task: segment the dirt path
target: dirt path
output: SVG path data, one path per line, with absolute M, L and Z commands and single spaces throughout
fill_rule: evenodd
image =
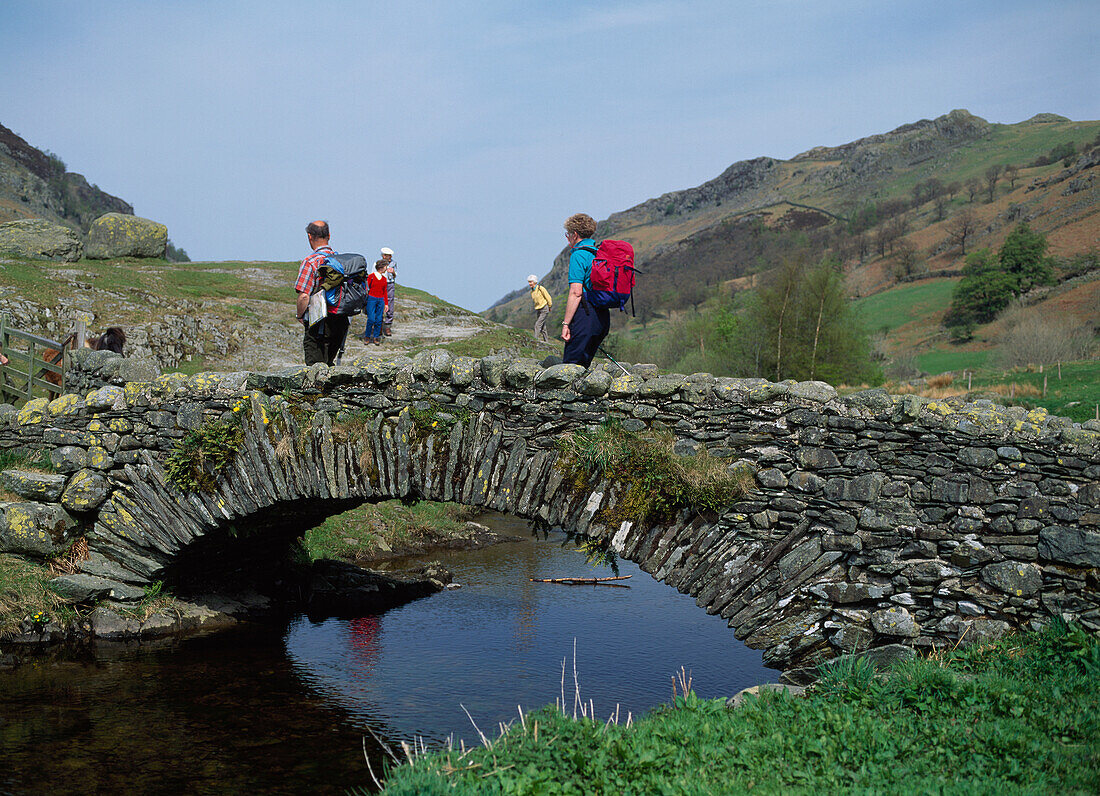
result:
M 369 345 L 361 339 L 366 326 L 365 315 L 352 317 L 342 362 L 349 363 L 365 355 L 382 355 L 409 354 L 413 349 L 470 337 L 496 325 L 474 314 L 444 313 L 438 305 L 401 296 L 399 288 L 391 337 L 385 337 L 381 345 Z M 292 323 L 268 325 L 253 341 L 245 339 L 234 353 L 220 361 L 207 363 L 210 369 L 230 371 L 243 370 L 269 370 L 303 365 L 301 325 Z M 279 312 L 285 308 L 273 308 L 269 311 Z

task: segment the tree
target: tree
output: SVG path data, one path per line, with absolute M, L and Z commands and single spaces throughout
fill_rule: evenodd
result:
M 1003 167 L 995 164 L 989 167 L 985 173 L 985 184 L 987 195 L 987 202 L 993 202 L 996 187 Z
M 906 239 L 902 239 L 896 244 L 894 256 L 898 266 L 898 274 L 902 277 L 906 277 L 913 276 L 917 271 L 919 263 L 919 255 L 916 246 Z
M 959 247 L 962 255 L 966 256 L 966 245 L 967 239 L 973 236 L 977 229 L 977 216 L 968 208 L 962 208 L 948 223 L 946 227 L 949 243 Z
M 976 177 L 972 177 L 965 181 L 965 188 L 968 194 L 969 201 L 973 203 L 975 196 L 981 191 L 981 181 Z
M 1014 190 L 1015 182 L 1019 176 L 1019 167 L 1013 164 L 1005 166 L 1004 171 L 1005 177 L 1010 181 L 1010 188 Z
M 811 267 L 800 261 L 788 260 L 772 274 L 769 283 L 758 290 L 746 318 L 745 335 L 761 342 L 756 352 L 755 375 L 766 375 L 770 378 L 823 379 L 834 383 L 872 378 L 876 369 L 871 361 L 869 337 L 856 317 L 852 304 L 847 297 L 839 262 L 827 259 Z
M 945 326 L 956 327 L 992 321 L 1000 311 L 1007 307 L 1014 297 L 1015 279 L 1001 269 L 997 258 L 989 248 L 982 248 L 967 256 L 962 278 L 953 292 L 952 303 L 944 319 Z
M 946 213 L 946 209 L 949 203 L 949 197 L 945 194 L 941 194 L 933 200 L 936 213 L 936 220 L 941 222 L 944 218 Z
M 1018 296 L 1037 285 L 1053 283 L 1054 272 L 1049 259 L 1044 256 L 1048 245 L 1045 235 L 1031 230 L 1026 222 L 1020 222 L 1007 237 L 999 252 L 1000 267 L 1014 279 L 1014 291 Z

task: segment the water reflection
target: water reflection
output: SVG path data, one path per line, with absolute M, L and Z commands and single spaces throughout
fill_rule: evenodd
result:
M 531 578 L 611 576 L 612 567 L 588 565 L 585 553 L 558 533 L 533 539 L 524 522 L 498 514 L 485 521 L 497 531 L 524 536 L 522 541 L 475 551 L 436 555 L 464 586 L 392 610 L 379 617 L 364 641 L 350 621 L 333 619 L 312 623 L 304 618 L 292 622 L 287 633 L 286 648 L 303 681 L 356 717 L 381 717 L 405 739 L 418 735 L 439 743 L 451 735 L 476 743 L 477 735 L 461 706 L 468 708 L 482 729 L 515 719 L 518 705 L 528 709 L 554 702 L 562 692 L 562 660 L 566 660 L 566 694 L 572 699 L 574 638 L 582 697 L 594 700 L 599 715 L 608 716 L 618 706 L 637 715 L 669 699 L 672 674 L 682 666 L 692 674 L 694 687 L 702 697 L 728 695 L 750 685 L 774 680 L 777 673 L 763 667 L 759 653 L 745 648 L 719 618 L 706 615 L 691 599 L 656 581 L 628 561 L 618 562 L 619 573 L 631 576 L 629 589 L 531 582 Z M 365 660 L 359 650 L 368 642 L 371 655 Z

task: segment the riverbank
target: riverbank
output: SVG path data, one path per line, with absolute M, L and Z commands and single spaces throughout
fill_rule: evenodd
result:
M 1056 622 L 1044 632 L 1008 636 L 994 643 L 905 662 L 880 675 L 865 661 L 836 666 L 814 686 L 796 696 L 774 689 L 740 700 L 734 710 L 722 699 L 703 700 L 681 689 L 669 705 L 655 709 L 639 720 L 574 717 L 552 707 L 518 717 L 499 739 L 465 752 L 454 749 L 418 755 L 412 764 L 395 765 L 386 773 L 385 794 L 579 793 L 594 794 L 649 793 L 692 794 L 745 793 L 1092 793 L 1100 770 L 1100 641 L 1082 630 Z

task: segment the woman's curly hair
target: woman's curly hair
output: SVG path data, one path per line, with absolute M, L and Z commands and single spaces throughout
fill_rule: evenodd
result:
M 564 227 L 567 232 L 578 234 L 581 238 L 589 238 L 595 235 L 597 225 L 596 221 L 589 215 L 582 213 L 578 213 L 573 215 L 565 222 Z

